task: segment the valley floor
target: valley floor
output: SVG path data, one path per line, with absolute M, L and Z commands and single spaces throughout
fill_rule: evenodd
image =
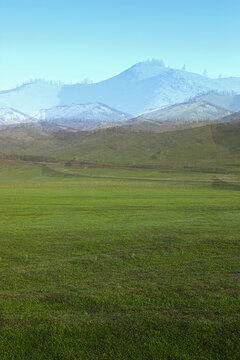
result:
M 240 295 L 239 276 L 240 246 L 239 242 L 240 206 L 240 174 L 236 171 L 229 172 L 180 170 L 174 171 L 151 169 L 64 166 L 60 164 L 40 164 L 1 160 L 0 175 L 0 360 L 125 360 L 236 360 L 240 358 L 240 328 L 239 307 Z

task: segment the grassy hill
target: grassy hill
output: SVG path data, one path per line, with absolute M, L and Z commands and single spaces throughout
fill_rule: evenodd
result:
M 0 153 L 2 158 L 20 159 L 30 161 L 42 161 L 82 163 L 87 163 L 99 165 L 130 166 L 144 166 L 164 168 L 218 168 L 225 169 L 231 166 L 237 169 L 240 163 L 239 159 L 240 153 L 240 121 L 224 124 L 215 124 L 175 131 L 170 131 L 162 133 L 141 132 L 135 133 L 120 127 L 101 130 L 94 132 L 81 132 L 73 133 L 61 132 L 54 134 L 47 134 L 37 125 L 28 125 L 5 129 L 0 132 Z

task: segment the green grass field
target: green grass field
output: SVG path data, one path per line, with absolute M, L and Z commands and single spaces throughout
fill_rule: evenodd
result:
M 240 176 L 235 167 L 233 172 L 190 170 L 162 171 L 157 169 L 57 166 L 1 160 L 0 168 L 0 360 L 7 360 L 215 360 L 238 360 L 240 356 L 240 244 Z

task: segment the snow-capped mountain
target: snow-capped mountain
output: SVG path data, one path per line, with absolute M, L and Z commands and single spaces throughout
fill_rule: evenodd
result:
M 7 125 L 19 124 L 24 123 L 35 122 L 36 120 L 29 116 L 23 113 L 11 108 L 0 108 L 0 126 Z
M 131 115 L 121 112 L 106 105 L 99 103 L 89 103 L 87 104 L 73 104 L 69 106 L 58 106 L 47 109 L 43 109 L 37 112 L 32 114 L 32 118 L 33 117 L 41 121 L 48 121 L 52 122 L 65 124 L 73 122 L 76 123 L 86 123 L 89 125 L 100 123 L 119 122 L 130 118 Z
M 135 121 L 144 121 L 167 122 L 181 123 L 202 122 L 206 121 L 211 122 L 223 119 L 223 118 L 232 114 L 232 112 L 223 108 L 216 106 L 205 101 L 191 101 L 193 102 L 184 103 L 171 106 L 166 108 L 153 111 L 145 113 L 136 118 Z
M 87 84 L 64 85 L 59 83 L 48 82 L 41 80 L 29 83 L 15 89 L 0 92 L 0 107 L 12 107 L 29 114 L 50 107 L 76 104 L 87 103 L 104 103 L 114 108 L 136 115 L 151 110 L 157 109 L 178 103 L 185 102 L 201 94 L 209 92 L 213 90 L 222 91 L 233 91 L 240 94 L 240 78 L 211 79 L 203 76 L 182 70 L 172 69 L 165 67 L 162 61 L 154 60 L 139 63 L 135 65 L 118 75 L 106 80 L 97 83 Z

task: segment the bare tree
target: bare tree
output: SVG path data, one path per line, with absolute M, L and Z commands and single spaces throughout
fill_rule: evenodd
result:
M 207 69 L 204 69 L 203 74 L 204 77 L 208 77 L 208 73 Z

